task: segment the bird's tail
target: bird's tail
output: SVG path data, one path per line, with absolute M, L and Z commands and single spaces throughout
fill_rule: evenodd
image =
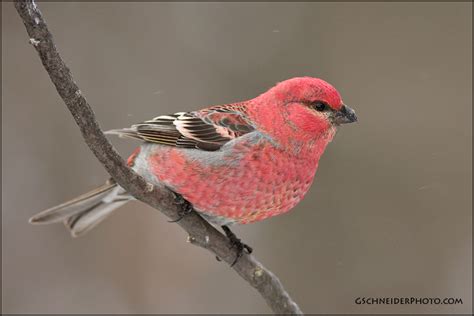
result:
M 29 222 L 33 224 L 48 224 L 60 222 L 64 222 L 65 226 L 69 229 L 73 237 L 77 237 L 87 232 L 98 224 L 115 210 L 133 199 L 125 190 L 116 184 L 109 180 L 107 183 L 99 187 L 76 198 L 64 203 L 41 212 L 30 218 Z

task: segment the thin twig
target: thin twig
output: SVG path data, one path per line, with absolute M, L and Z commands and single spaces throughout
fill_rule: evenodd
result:
M 176 204 L 174 194 L 164 187 L 158 187 L 146 182 L 143 178 L 127 167 L 124 161 L 104 135 L 96 119 L 92 109 L 73 79 L 71 72 L 60 56 L 54 44 L 52 35 L 49 31 L 40 11 L 34 1 L 23 1 L 15 0 L 15 6 L 27 30 L 31 43 L 37 51 L 43 64 L 58 92 L 70 111 L 81 131 L 83 137 L 90 149 L 115 181 L 137 199 L 159 210 L 171 219 L 176 219 L 181 206 Z M 252 286 L 258 290 L 274 313 L 297 314 L 302 314 L 301 310 L 284 289 L 278 278 L 251 255 L 244 254 L 232 268 Z M 231 246 L 227 238 L 197 214 L 193 212 L 177 223 L 189 234 L 188 241 L 210 251 L 227 263 L 232 263 L 236 255 L 236 251 Z

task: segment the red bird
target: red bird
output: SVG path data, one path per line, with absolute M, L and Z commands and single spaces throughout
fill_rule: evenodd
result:
M 344 104 L 338 91 L 328 83 L 320 79 L 302 76 L 284 81 L 252 100 L 225 105 L 219 105 L 192 112 L 180 112 L 170 115 L 159 116 L 126 129 L 114 130 L 107 132 L 144 141 L 128 159 L 128 164 L 151 183 L 165 185 L 191 203 L 194 209 L 215 225 L 225 225 L 237 223 L 244 224 L 258 221 L 287 212 L 300 202 L 310 187 L 316 172 L 319 160 L 327 145 L 332 140 L 338 125 L 357 121 L 355 112 Z M 50 223 L 64 221 L 74 237 L 83 234 L 102 220 L 118 207 L 134 199 L 115 183 L 109 182 L 102 186 L 73 200 L 40 213 L 30 219 L 31 223 Z

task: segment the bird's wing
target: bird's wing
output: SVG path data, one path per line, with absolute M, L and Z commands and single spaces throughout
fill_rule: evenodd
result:
M 117 134 L 122 137 L 127 137 L 141 140 L 147 142 L 184 148 L 193 148 L 210 151 L 214 151 L 220 148 L 226 143 L 231 140 L 253 131 L 255 128 L 247 117 L 245 103 L 215 106 L 198 111 L 190 112 L 179 112 L 174 114 L 155 117 L 154 119 L 133 125 L 129 128 L 108 131 L 106 134 Z

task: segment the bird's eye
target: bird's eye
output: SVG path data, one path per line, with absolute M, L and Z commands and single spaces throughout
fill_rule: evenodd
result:
M 313 103 L 312 106 L 314 109 L 321 112 L 326 110 L 328 108 L 327 104 L 323 103 L 325 102 L 319 101 L 317 101 Z

